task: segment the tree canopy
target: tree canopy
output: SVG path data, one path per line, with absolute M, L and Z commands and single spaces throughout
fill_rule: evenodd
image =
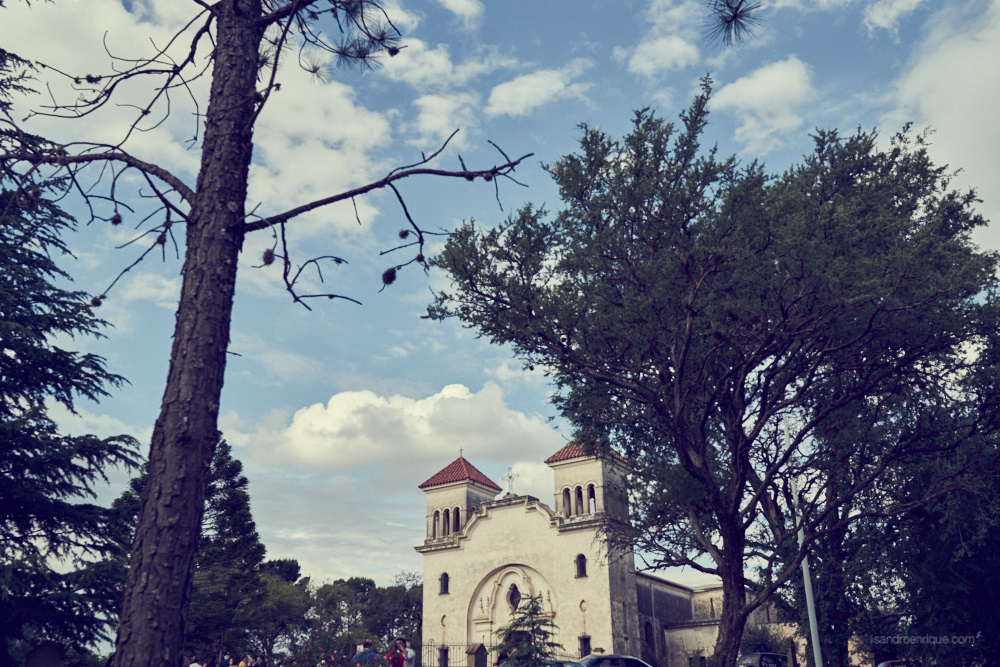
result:
M 69 255 L 64 238 L 76 223 L 48 198 L 51 182 L 24 193 L 4 177 L 0 183 L 0 475 L 4 480 L 0 487 L 0 656 L 5 665 L 20 660 L 33 644 L 49 638 L 81 651 L 107 637 L 114 626 L 124 579 L 124 553 L 115 539 L 113 513 L 95 502 L 97 486 L 107 481 L 107 468 L 137 465 L 136 443 L 128 436 L 105 437 L 63 434 L 48 413 L 53 402 L 72 411 L 76 398 L 101 399 L 124 380 L 108 370 L 102 357 L 65 348 L 72 338 L 100 336 L 104 323 L 93 314 L 89 295 L 65 287 L 71 278 L 55 261 Z M 10 92 L 20 87 L 19 60 L 0 50 L 0 109 L 6 109 Z
M 723 606 L 714 660 L 732 665 L 747 616 L 793 575 L 803 554 L 796 541 L 797 528 L 804 528 L 806 543 L 870 513 L 891 514 L 952 490 L 964 473 L 993 466 L 981 458 L 985 435 L 995 432 L 996 392 L 992 377 L 991 333 L 996 324 L 996 255 L 977 249 L 969 234 L 985 222 L 975 211 L 976 194 L 951 191 L 947 169 L 933 164 L 920 137 L 904 130 L 885 143 L 874 132 L 817 131 L 813 152 L 782 174 L 770 174 L 757 161 L 741 165 L 699 145 L 708 117 L 709 82 L 675 128 L 646 110 L 636 113 L 632 131 L 621 143 L 584 125 L 579 150 L 549 166 L 564 206 L 555 216 L 530 205 L 492 230 L 465 223 L 432 263 L 448 272 L 452 287 L 437 293 L 428 316 L 457 319 L 497 344 L 509 344 L 526 364 L 544 367 L 559 389 L 554 402 L 591 449 L 613 448 L 630 460 L 632 523 L 608 534 L 638 546 L 653 567 L 686 565 L 722 578 Z M 937 456 L 948 462 L 906 499 L 885 495 L 844 511 L 894 463 L 918 456 Z M 748 598 L 746 571 L 757 571 L 757 587 Z M 801 485 L 798 513 L 793 513 L 792 479 Z M 783 417 L 792 425 L 786 440 Z

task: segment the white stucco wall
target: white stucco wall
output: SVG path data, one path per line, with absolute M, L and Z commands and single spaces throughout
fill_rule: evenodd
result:
M 479 643 L 494 646 L 496 630 L 509 622 L 512 609 L 506 598 L 511 584 L 516 584 L 522 596 L 540 596 L 557 627 L 557 638 L 568 655 L 577 655 L 580 635 L 591 636 L 591 648 L 603 648 L 609 652 L 627 648 L 620 639 L 615 643 L 612 618 L 627 615 L 629 589 L 634 597 L 634 586 L 625 585 L 628 569 L 620 560 L 609 565 L 597 533 L 599 519 L 587 516 L 566 520 L 531 496 L 517 496 L 482 505 L 459 534 L 428 542 L 418 549 L 424 554 L 424 645 Z M 586 577 L 577 577 L 576 558 L 580 553 L 586 557 Z M 440 593 L 440 576 L 448 573 L 448 594 Z

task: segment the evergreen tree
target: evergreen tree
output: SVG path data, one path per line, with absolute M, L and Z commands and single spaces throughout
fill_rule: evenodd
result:
M 549 615 L 544 611 L 540 595 L 520 599 L 520 603 L 514 611 L 510 622 L 498 631 L 498 644 L 495 649 L 499 655 L 506 656 L 506 660 L 516 663 L 517 667 L 538 667 L 544 664 L 544 660 L 553 659 L 563 647 L 552 639 L 557 628 Z
M 264 562 L 261 568 L 261 572 L 273 575 L 287 582 L 292 583 L 297 582 L 300 576 L 300 566 L 297 560 L 293 559 L 274 559 Z
M 126 435 L 102 439 L 92 435 L 72 436 L 61 433 L 48 414 L 49 400 L 73 410 L 75 398 L 95 400 L 107 396 L 107 388 L 119 386 L 124 379 L 109 372 L 102 357 L 62 348 L 68 338 L 98 336 L 105 323 L 93 315 L 88 294 L 59 287 L 71 279 L 56 263 L 54 256 L 69 254 L 62 237 L 74 228 L 74 222 L 46 197 L 44 187 L 15 193 L 6 180 L 0 183 L 0 479 L 0 647 L 0 663 L 17 664 L 32 645 L 47 638 L 80 650 L 107 636 L 115 623 L 124 582 L 123 552 L 114 537 L 111 511 L 91 502 L 109 466 L 131 467 L 137 463 L 136 442 Z M 0 49 L 0 113 L 9 107 L 8 94 L 20 86 L 20 60 Z
M 232 655 L 245 649 L 246 629 L 254 605 L 266 592 L 260 577 L 266 548 L 260 541 L 251 512 L 247 478 L 242 474 L 243 464 L 232 456 L 232 448 L 226 441 L 220 439 L 214 450 L 209 491 L 205 503 L 196 569 L 191 596 L 191 605 L 186 624 L 186 649 L 198 656 L 220 655 L 228 650 Z M 131 542 L 148 474 L 148 463 L 141 475 L 131 480 L 130 486 L 116 501 L 114 506 L 127 524 L 125 543 Z
M 222 439 L 217 446 L 212 461 L 210 487 L 205 503 L 205 511 L 186 633 L 186 646 L 200 655 L 220 655 L 226 647 L 242 641 L 246 622 L 261 586 L 260 569 L 264 561 L 265 547 L 260 541 L 251 512 L 247 478 L 243 474 L 242 462 L 233 458 L 231 446 Z

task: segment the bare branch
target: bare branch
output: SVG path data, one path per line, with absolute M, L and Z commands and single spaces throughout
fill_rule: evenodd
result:
M 105 144 L 81 143 L 71 143 L 45 151 L 28 150 L 0 153 L 0 164 L 12 162 L 24 162 L 30 164 L 35 168 L 39 165 L 47 165 L 69 169 L 75 165 L 105 162 L 119 162 L 136 169 L 148 176 L 154 177 L 167 184 L 190 204 L 194 198 L 194 192 L 182 180 L 166 169 L 158 165 L 138 159 L 118 147 Z M 68 154 L 66 149 L 82 145 L 85 151 L 75 155 Z
M 387 187 L 396 181 L 413 176 L 426 175 L 466 179 L 470 181 L 480 178 L 488 181 L 506 175 L 522 162 L 534 154 L 530 153 L 515 160 L 487 169 L 471 171 L 456 171 L 416 167 L 392 172 L 380 180 L 328 197 L 322 198 L 261 220 L 246 224 L 244 230 L 248 233 L 283 223 L 298 216 L 318 208 Z M 423 164 L 434 157 L 436 153 L 417 164 Z

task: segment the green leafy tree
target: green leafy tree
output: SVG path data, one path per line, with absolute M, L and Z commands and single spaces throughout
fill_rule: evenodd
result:
M 787 647 L 787 641 L 776 632 L 769 624 L 749 622 L 745 627 L 740 646 L 741 654 L 754 653 L 775 653 L 784 654 Z
M 815 543 L 810 559 L 818 552 L 816 578 L 824 584 L 817 589 L 817 609 L 823 631 L 824 664 L 837 664 L 842 642 L 846 647 L 845 633 L 859 641 L 864 649 L 873 655 L 876 663 L 901 657 L 933 664 L 994 664 L 1000 657 L 1000 646 L 990 630 L 1000 618 L 991 600 L 1000 593 L 1000 578 L 996 577 L 1000 529 L 997 518 L 1000 500 L 997 479 L 987 479 L 920 506 L 907 513 L 865 521 L 842 542 L 839 553 L 832 555 L 822 540 Z M 925 643 L 893 643 L 891 637 L 930 637 Z M 844 583 L 832 587 L 828 574 L 830 569 L 840 574 Z M 899 480 L 918 486 L 921 479 L 911 471 Z M 830 587 L 837 591 L 844 586 L 847 590 L 840 599 L 831 599 Z M 834 567 L 829 567 L 834 556 L 840 556 Z M 794 603 L 801 608 L 798 595 Z
M 496 652 L 507 660 L 521 667 L 542 667 L 545 660 L 554 659 L 563 646 L 553 640 L 557 628 L 549 614 L 545 612 L 540 595 L 522 598 L 512 615 L 510 622 L 498 630 Z
M 101 438 L 91 435 L 73 436 L 61 433 L 47 411 L 52 402 L 73 410 L 75 398 L 98 400 L 124 380 L 108 371 L 101 356 L 64 349 L 70 338 L 99 336 L 105 323 L 93 315 L 89 295 L 61 287 L 71 279 L 56 263 L 57 256 L 69 256 L 63 237 L 74 228 L 75 223 L 48 199 L 46 187 L 21 193 L 5 178 L 0 183 L 0 476 L 4 480 L 0 487 L 0 663 L 17 664 L 32 645 L 48 638 L 83 652 L 114 629 L 124 578 L 123 552 L 114 537 L 111 511 L 93 502 L 96 487 L 105 481 L 108 467 L 129 468 L 137 464 L 136 442 L 128 436 Z M 0 49 L 0 114 L 9 110 L 9 93 L 21 86 L 22 62 Z
M 900 634 L 936 638 L 936 642 L 899 646 L 877 645 L 884 654 L 888 650 L 931 664 L 996 664 L 1000 658 L 1000 643 L 994 630 L 1000 622 L 1000 612 L 992 601 L 1000 594 L 1000 565 L 998 559 L 1000 544 L 1000 484 L 995 478 L 971 490 L 954 495 L 919 510 L 902 525 L 895 526 L 898 537 L 889 553 L 900 557 L 895 572 L 902 582 Z
M 928 513 L 941 517 L 940 507 L 951 507 L 957 501 L 968 504 L 961 523 L 953 526 L 962 539 L 949 546 L 942 542 L 941 560 L 948 563 L 975 541 L 972 526 L 989 526 L 979 511 L 978 491 L 993 485 L 996 471 L 989 461 L 997 449 L 995 433 L 978 433 L 968 425 L 979 420 L 978 415 L 958 415 L 950 423 L 967 438 L 957 447 L 948 446 L 956 441 L 956 432 L 917 427 L 912 421 L 934 413 L 936 407 L 926 401 L 920 386 L 902 390 L 881 405 L 882 418 L 871 404 L 856 403 L 815 430 L 816 440 L 832 459 L 868 452 L 888 451 L 909 432 L 922 434 L 921 448 L 907 458 L 894 461 L 874 483 L 846 501 L 823 521 L 826 528 L 809 547 L 810 566 L 816 581 L 815 598 L 824 663 L 832 667 L 850 667 L 849 646 L 854 639 L 901 634 L 900 624 L 908 624 L 915 616 L 913 592 L 940 589 L 940 582 L 952 581 L 949 577 L 926 579 L 913 589 L 903 583 L 913 581 L 912 572 L 925 571 L 926 554 L 911 562 L 907 556 L 913 544 L 927 541 L 925 535 L 941 535 L 946 521 L 932 531 L 926 521 Z M 800 578 L 794 577 L 790 595 L 803 635 L 811 642 Z M 963 384 L 974 384 L 978 394 L 995 393 L 995 367 L 988 363 L 983 372 L 964 379 Z M 829 486 L 848 484 L 850 467 L 832 465 Z M 889 658 L 901 654 L 896 647 L 871 645 L 876 652 L 890 648 Z M 939 610 L 949 609 L 950 602 L 940 601 L 931 606 Z M 975 606 L 968 598 L 951 609 Z M 994 345 L 990 342 L 983 353 L 987 359 Z M 957 599 L 962 599 L 960 583 L 955 589 Z M 850 523 L 846 517 L 867 514 Z M 938 572 L 946 571 L 942 562 L 936 563 Z M 882 514 L 872 511 L 879 509 L 895 510 Z M 950 420 L 940 419 L 946 427 Z
M 813 152 L 785 173 L 771 176 L 757 162 L 741 166 L 700 147 L 709 97 L 709 83 L 682 117 L 680 131 L 645 111 L 636 113 L 633 130 L 621 143 L 585 125 L 579 151 L 549 167 L 565 206 L 554 218 L 530 205 L 493 230 L 463 224 L 432 264 L 449 272 L 453 287 L 437 294 L 429 317 L 455 317 L 495 343 L 508 344 L 526 364 L 544 367 L 559 387 L 554 402 L 594 452 L 610 446 L 630 460 L 631 524 L 612 525 L 607 537 L 636 546 L 654 568 L 683 565 L 719 576 L 724 594 L 713 664 L 733 665 L 748 615 L 796 575 L 804 551 L 797 542 L 800 527 L 807 546 L 822 535 L 870 515 L 901 511 L 891 496 L 855 512 L 842 511 L 896 463 L 915 456 L 947 456 L 996 428 L 997 391 L 965 381 L 993 361 L 980 352 L 995 326 L 996 256 L 976 249 L 969 234 L 985 222 L 973 209 L 976 196 L 950 191 L 946 170 L 932 163 L 922 143 L 904 131 L 883 149 L 874 133 L 817 132 Z M 845 447 L 825 448 L 821 428 L 850 422 L 850 412 L 861 404 L 871 411 L 854 415 L 867 428 L 894 424 L 893 438 L 865 438 Z M 953 474 L 929 476 L 918 490 L 924 502 L 955 488 Z M 896 397 L 919 390 L 919 410 L 901 414 Z M 800 483 L 799 512 L 792 513 L 794 479 Z M 793 426 L 786 442 L 781 423 L 786 415 Z M 959 468 L 978 457 L 956 453 Z M 995 465 L 983 450 L 978 466 Z M 745 573 L 757 567 L 754 583 Z
M 396 576 L 392 584 L 384 587 L 378 587 L 372 591 L 365 621 L 366 626 L 374 636 L 387 645 L 396 637 L 410 637 L 410 642 L 421 637 L 423 596 L 421 579 L 416 573 L 402 573 Z
M 311 602 L 308 590 L 309 578 L 302 578 L 295 584 L 269 573 L 261 575 L 262 594 L 255 599 L 246 615 L 247 643 L 253 653 L 264 655 L 267 664 L 275 664 L 279 650 L 283 656 L 293 645 L 296 631 L 306 623 L 306 616 L 311 607 Z
M 418 574 L 405 572 L 396 576 L 392 584 L 384 587 L 377 586 L 372 579 L 358 577 L 326 583 L 312 590 L 312 607 L 308 623 L 296 637 L 293 653 L 297 662 L 311 664 L 324 660 L 337 662 L 354 655 L 355 647 L 365 639 L 374 639 L 379 646 L 388 646 L 395 637 L 407 637 L 413 649 L 413 642 L 421 637 L 422 617 L 422 584 Z

